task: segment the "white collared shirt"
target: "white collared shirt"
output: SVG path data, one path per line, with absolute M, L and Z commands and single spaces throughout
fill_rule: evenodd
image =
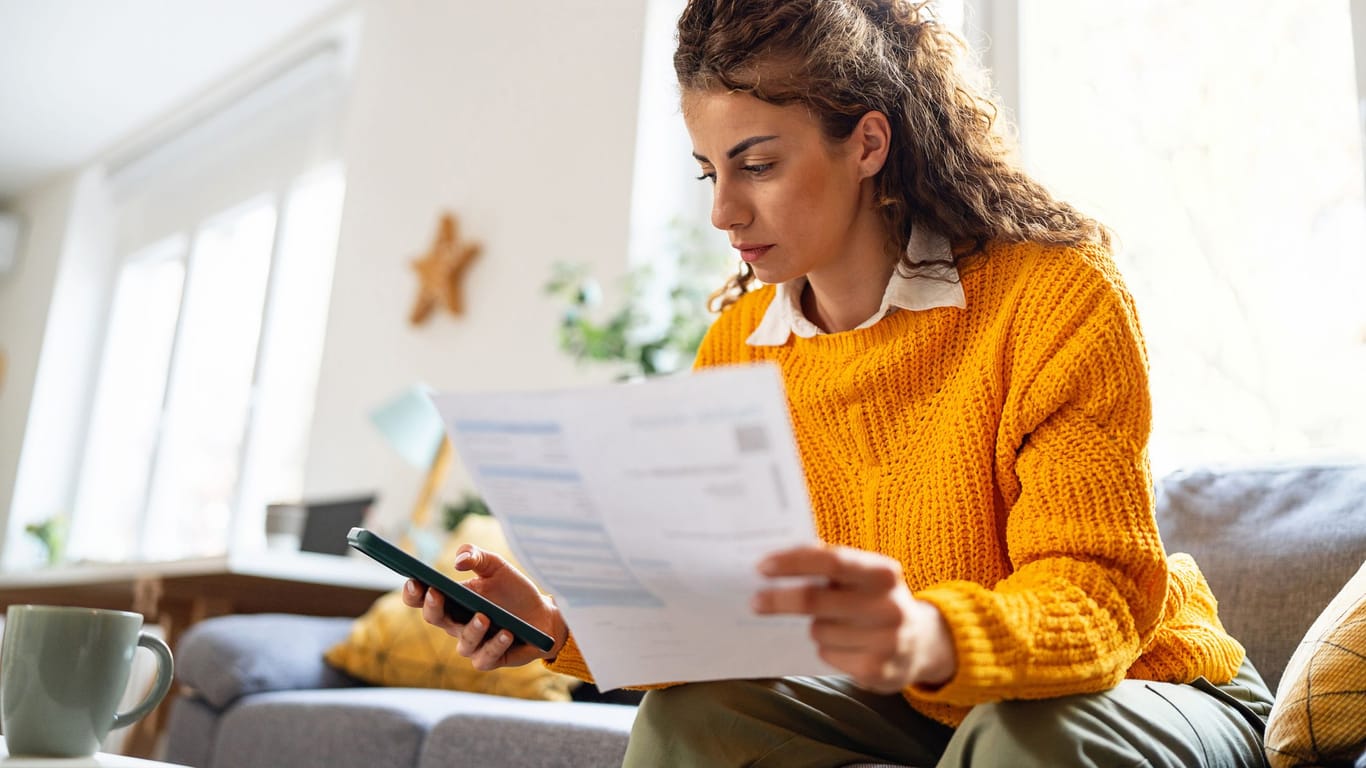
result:
M 918 311 L 944 307 L 967 308 L 958 270 L 951 264 L 952 254 L 948 239 L 921 226 L 914 226 L 906 251 L 912 264 L 923 264 L 909 276 L 902 274 L 901 267 L 894 269 L 878 310 L 854 330 L 868 328 L 898 310 Z M 808 279 L 804 275 L 775 286 L 775 295 L 760 323 L 745 342 L 751 346 L 782 346 L 793 333 L 802 338 L 809 338 L 826 333 L 804 316 L 801 306 L 801 298 Z

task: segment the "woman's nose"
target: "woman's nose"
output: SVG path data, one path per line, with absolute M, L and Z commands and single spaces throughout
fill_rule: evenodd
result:
M 718 178 L 713 188 L 713 204 L 711 214 L 711 223 L 719 230 L 727 231 L 745 226 L 751 222 L 752 216 L 751 208 L 735 186 Z

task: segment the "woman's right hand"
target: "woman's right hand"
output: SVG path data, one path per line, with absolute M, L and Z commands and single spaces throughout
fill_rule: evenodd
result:
M 423 619 L 458 640 L 457 652 L 470 659 L 473 667 L 485 671 L 501 667 L 522 665 L 538 659 L 554 659 L 568 638 L 568 629 L 558 608 L 528 577 L 500 556 L 465 543 L 456 551 L 455 566 L 456 570 L 473 572 L 474 577 L 464 581 L 464 585 L 550 635 L 555 640 L 551 650 L 545 653 L 526 643 L 512 645 L 512 634 L 505 629 L 489 635 L 489 618 L 479 612 L 467 623 L 456 622 L 444 612 L 444 596 L 412 579 L 407 581 L 402 592 L 403 603 L 422 610 Z

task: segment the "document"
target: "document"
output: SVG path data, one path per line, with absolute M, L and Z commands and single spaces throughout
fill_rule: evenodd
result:
M 757 573 L 757 562 L 774 551 L 818 541 L 778 368 L 764 364 L 713 369 L 646 381 L 575 390 L 487 394 L 433 395 L 459 458 L 506 533 L 512 551 L 533 579 L 554 595 L 600 689 L 655 683 L 837 673 L 818 658 L 806 616 L 755 616 L 750 599 L 767 581 Z

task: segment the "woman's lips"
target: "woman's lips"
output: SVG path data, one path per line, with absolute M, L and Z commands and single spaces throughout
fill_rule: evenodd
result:
M 774 246 L 772 244 L 764 245 L 739 244 L 735 246 L 740 252 L 742 260 L 748 263 L 754 262 Z

